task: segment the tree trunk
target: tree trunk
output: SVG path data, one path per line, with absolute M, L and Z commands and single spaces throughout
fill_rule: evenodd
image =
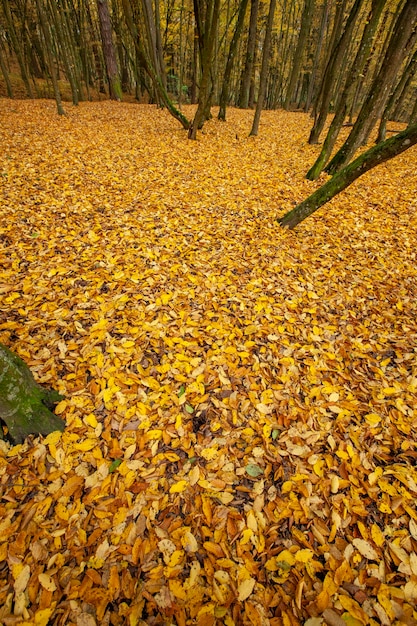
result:
M 288 110 L 290 109 L 296 86 L 298 81 L 305 48 L 306 48 L 314 9 L 315 0 L 305 0 L 305 3 L 302 15 L 300 29 L 296 48 L 294 53 L 292 67 L 284 105 L 284 109 Z
M 180 122 L 184 129 L 188 130 L 190 124 L 187 118 L 175 107 L 170 99 L 164 86 L 154 67 L 146 53 L 132 16 L 131 7 L 129 0 L 123 0 L 123 10 L 126 24 L 134 43 L 138 59 L 139 59 L 142 66 L 146 71 L 150 78 L 155 89 L 159 94 L 162 101 L 172 116 Z
M 226 117 L 226 109 L 229 99 L 230 80 L 238 44 L 242 30 L 248 2 L 248 0 L 240 0 L 239 11 L 234 33 L 231 41 L 223 79 L 222 89 L 219 103 L 220 107 L 218 115 L 219 120 L 225 121 Z
M 264 43 L 263 48 L 261 71 L 258 98 L 253 123 L 250 136 L 257 136 L 258 132 L 261 113 L 265 97 L 268 75 L 268 71 L 270 56 L 272 29 L 276 4 L 276 0 L 270 0 Z
M 7 94 L 9 98 L 13 98 L 13 91 L 12 86 L 8 72 L 7 65 L 5 60 L 3 57 L 3 51 L 1 47 L 0 48 L 0 66 L 6 85 L 7 90 Z
M 77 106 L 79 102 L 79 87 L 76 82 L 74 71 L 75 67 L 74 61 L 69 59 L 70 54 L 69 49 L 73 44 L 73 40 L 66 40 L 61 15 L 58 11 L 56 4 L 56 0 L 52 0 L 48 4 L 49 13 L 48 17 L 52 16 L 52 19 L 47 21 L 52 22 L 55 28 L 57 36 L 56 45 L 61 47 L 61 57 L 67 79 L 70 83 L 72 96 L 72 103 Z
M 109 95 L 111 99 L 119 101 L 122 99 L 122 93 L 117 64 L 116 54 L 112 38 L 112 29 L 107 0 L 97 0 L 97 7 L 99 19 L 99 23 L 106 69 L 109 87 Z
M 45 15 L 41 0 L 36 0 L 37 7 L 40 24 L 44 40 L 47 58 L 48 60 L 49 70 L 53 85 L 55 99 L 57 107 L 57 111 L 60 116 L 65 114 L 62 104 L 61 94 L 59 89 L 57 73 L 53 52 L 54 48 L 48 22 Z
M 220 0 L 208 0 L 205 13 L 204 27 L 201 22 L 201 14 L 196 10 L 196 19 L 201 55 L 201 77 L 197 110 L 188 131 L 188 138 L 194 140 L 197 138 L 197 130 L 201 128 L 207 118 L 211 94 L 211 74 L 214 49 L 219 13 Z M 199 3 L 195 1 L 194 6 L 199 8 Z
M 21 443 L 29 434 L 39 434 L 46 435 L 55 431 L 64 431 L 65 424 L 60 417 L 51 412 L 53 407 L 62 398 L 56 391 L 45 389 L 36 383 L 30 370 L 23 360 L 0 343 L 0 419 L 6 424 L 10 436 L 15 443 Z
M 386 136 L 386 125 L 392 114 L 395 106 L 396 106 L 407 87 L 413 79 L 417 68 L 417 50 L 416 50 L 404 71 L 395 89 L 388 100 L 381 118 L 376 143 L 378 143 L 385 140 Z M 394 115 L 392 119 L 396 119 Z
M 249 107 L 250 89 L 253 65 L 255 56 L 256 38 L 257 22 L 259 6 L 259 0 L 251 0 L 251 8 L 249 28 L 247 47 L 245 65 L 242 76 L 239 100 L 239 107 L 245 109 Z
M 417 123 L 416 123 L 389 139 L 373 147 L 361 155 L 350 164 L 338 172 L 333 177 L 301 203 L 278 220 L 281 226 L 292 229 L 304 220 L 361 176 L 367 171 L 405 151 L 417 143 Z
M 33 93 L 31 87 L 28 73 L 22 49 L 19 40 L 18 40 L 14 23 L 10 8 L 10 4 L 9 0 L 2 0 L 3 8 L 8 28 L 9 34 L 18 63 L 27 94 L 29 98 L 33 98 Z
M 347 112 L 352 102 L 357 82 L 360 74 L 368 58 L 371 47 L 386 0 L 373 0 L 371 11 L 366 22 L 361 42 L 354 61 L 348 74 L 338 106 L 333 119 L 331 123 L 321 151 L 316 161 L 307 174 L 307 179 L 314 180 L 319 176 L 329 159 L 342 126 Z
M 353 156 L 358 148 L 365 143 L 377 119 L 380 115 L 389 97 L 393 82 L 400 67 L 415 41 L 417 30 L 417 2 L 413 0 L 407 0 L 400 15 L 397 20 L 392 33 L 386 54 L 379 70 L 370 88 L 369 95 L 362 107 L 353 128 L 346 141 L 330 162 L 325 171 L 333 174 L 346 165 Z
M 344 31 L 336 45 L 326 69 L 321 88 L 321 102 L 319 115 L 316 119 L 309 138 L 309 143 L 313 144 L 317 143 L 326 121 L 333 92 L 336 77 L 341 73 L 342 65 L 346 60 L 346 53 L 351 40 L 353 29 L 362 5 L 362 0 L 356 0 L 348 17 Z
M 314 54 L 313 65 L 304 109 L 306 113 L 310 110 L 311 104 L 317 97 L 316 91 L 317 87 L 316 84 L 317 80 L 316 80 L 320 64 L 320 59 L 324 43 L 326 30 L 329 17 L 329 0 L 325 0 L 322 11 L 317 45 Z

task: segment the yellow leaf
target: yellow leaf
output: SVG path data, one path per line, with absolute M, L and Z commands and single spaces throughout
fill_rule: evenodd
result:
M 78 450 L 83 452 L 91 450 L 97 446 L 97 440 L 93 439 L 85 439 L 85 440 L 79 443 L 74 443 L 73 446 L 75 450 Z
M 378 561 L 380 557 L 373 547 L 368 541 L 358 538 L 352 540 L 352 543 L 356 549 L 360 552 L 361 555 L 368 559 Z
M 378 425 L 381 421 L 381 417 L 377 414 L 373 413 L 368 413 L 370 414 L 366 414 L 365 417 L 366 421 L 372 426 L 374 426 Z
M 294 555 L 288 550 L 282 550 L 276 557 L 276 559 L 279 564 L 282 563 L 288 564 L 290 566 L 294 565 L 296 561 Z
M 373 523 L 371 527 L 371 536 L 374 542 L 377 546 L 377 547 L 381 547 L 385 544 L 385 539 L 384 535 L 380 529 L 379 526 L 374 523 Z
M 34 620 L 35 626 L 46 626 L 49 622 L 50 618 L 54 612 L 56 604 L 55 602 L 54 602 L 51 607 L 43 609 L 36 611 L 34 618 Z
M 57 445 L 61 438 L 62 434 L 61 432 L 57 431 L 51 433 L 45 437 L 44 442 L 43 440 L 44 445 Z M 56 411 L 56 407 L 55 407 L 55 413 Z
M 369 618 L 367 614 L 363 610 L 357 602 L 351 598 L 343 594 L 339 594 L 339 601 L 343 608 L 348 611 L 351 616 L 360 621 L 361 624 L 369 624 Z
M 170 590 L 173 595 L 181 600 L 186 600 L 187 598 L 187 593 L 182 584 L 179 580 L 173 579 L 168 580 L 168 585 Z
M 247 599 L 252 593 L 256 582 L 254 578 L 250 577 L 241 582 L 238 587 L 238 600 L 241 602 Z
M 196 539 L 194 535 L 189 531 L 187 531 L 183 536 L 181 540 L 181 542 L 186 552 L 197 552 L 198 548 L 198 544 Z
M 302 550 L 298 550 L 294 555 L 294 558 L 296 562 L 306 563 L 310 561 L 313 557 L 314 556 L 314 552 L 310 549 L 300 549 Z
M 13 587 L 16 594 L 19 594 L 25 591 L 31 574 L 31 571 L 29 565 L 23 565 L 20 563 L 13 566 L 12 571 L 13 576 L 15 580 Z
M 42 586 L 42 587 L 48 591 L 53 592 L 57 589 L 56 583 L 54 581 L 47 573 L 42 573 L 38 575 L 38 578 L 39 582 Z
M 188 484 L 189 483 L 185 480 L 181 480 L 176 483 L 170 487 L 169 492 L 172 493 L 179 493 L 183 492 L 186 488 Z

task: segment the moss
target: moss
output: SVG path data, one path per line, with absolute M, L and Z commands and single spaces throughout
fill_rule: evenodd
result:
M 64 431 L 65 423 L 59 417 L 52 412 L 53 407 L 62 397 L 54 390 L 46 389 L 37 384 L 29 368 L 23 360 L 0 343 L 0 419 L 7 425 L 9 437 L 16 443 L 22 442 L 29 434 L 41 434 L 46 435 L 57 430 Z

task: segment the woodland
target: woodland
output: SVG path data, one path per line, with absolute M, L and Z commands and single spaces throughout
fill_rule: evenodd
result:
M 410 0 L 193 0 L 0 0 L 0 626 L 160 626 L 417 626 L 417 81 L 417 4 Z

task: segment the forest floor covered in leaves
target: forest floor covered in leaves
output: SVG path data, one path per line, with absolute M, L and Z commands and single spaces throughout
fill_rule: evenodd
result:
M 194 143 L 167 113 L 152 107 L 105 102 L 66 106 L 67 116 L 58 118 L 52 101 L 10 101 L 0 99 L 0 340 L 27 361 L 37 380 L 66 396 L 56 409 L 67 424 L 65 431 L 15 445 L 0 441 L 0 624 L 5 625 L 112 625 L 341 626 L 417 624 L 417 218 L 416 148 L 367 174 L 292 232 L 280 228 L 275 220 L 319 185 L 304 178 L 320 147 L 306 144 L 312 120 L 302 113 L 263 112 L 259 137 L 248 138 L 253 112 L 229 110 L 226 124 L 212 119 Z

